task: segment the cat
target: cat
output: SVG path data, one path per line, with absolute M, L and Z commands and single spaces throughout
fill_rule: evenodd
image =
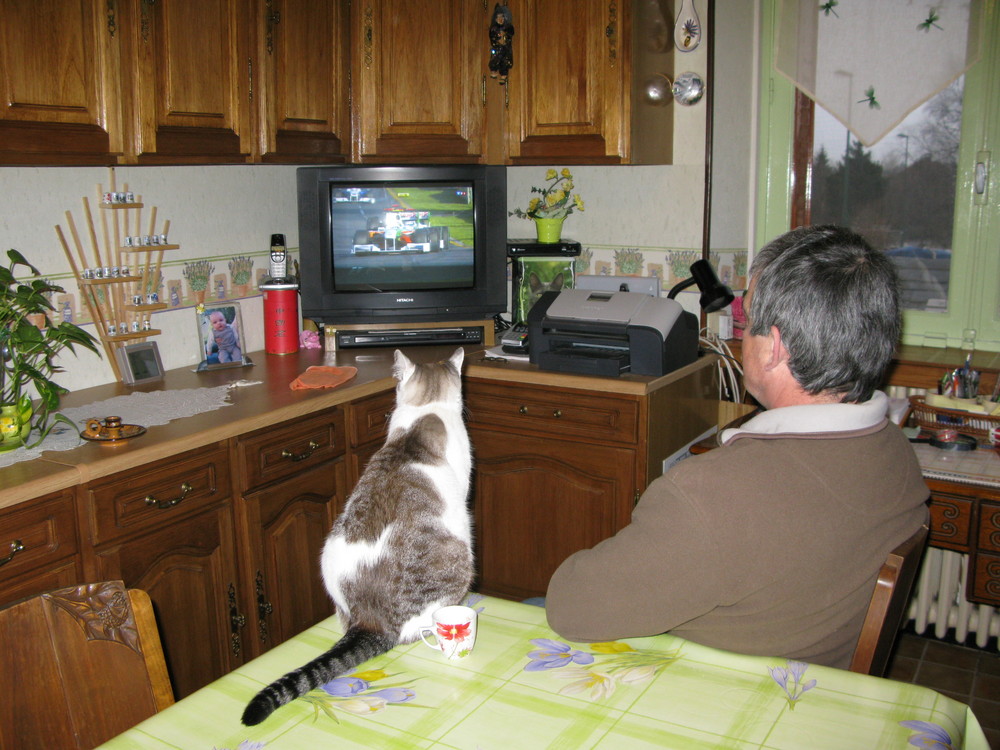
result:
M 528 312 L 531 308 L 538 300 L 544 292 L 551 291 L 559 291 L 563 288 L 564 282 L 564 275 L 561 271 L 554 278 L 549 281 L 542 281 L 536 272 L 532 271 L 528 277 L 528 285 L 526 289 L 522 287 L 522 304 L 521 319 L 526 320 Z
M 345 635 L 324 653 L 261 690 L 246 707 L 241 721 L 247 726 L 259 724 L 279 707 L 392 648 L 419 639 L 420 628 L 430 626 L 432 613 L 440 607 L 461 603 L 473 581 L 472 526 L 467 504 L 472 466 L 471 446 L 463 420 L 461 371 L 465 350 L 458 348 L 447 360 L 430 364 L 415 364 L 399 350 L 395 351 L 393 374 L 397 378 L 396 405 L 389 420 L 387 441 L 369 462 L 325 542 L 320 563 L 322 576 L 345 630 Z

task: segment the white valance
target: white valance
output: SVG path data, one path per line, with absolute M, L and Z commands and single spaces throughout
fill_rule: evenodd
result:
M 900 123 L 908 114 L 963 74 L 979 58 L 984 0 L 795 0 L 781 0 L 775 68 L 807 95 L 835 116 L 866 146 L 873 145 Z

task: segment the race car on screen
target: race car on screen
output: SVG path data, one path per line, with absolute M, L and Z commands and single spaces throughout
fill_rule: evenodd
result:
M 368 229 L 356 231 L 351 254 L 376 253 L 386 252 L 393 253 L 422 253 L 435 252 L 447 249 L 450 243 L 450 233 L 448 227 L 430 227 L 430 211 L 394 211 L 390 210 L 379 216 L 371 217 L 368 221 Z

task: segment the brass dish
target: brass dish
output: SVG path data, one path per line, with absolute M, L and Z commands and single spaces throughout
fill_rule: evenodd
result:
M 140 425 L 128 424 L 123 424 L 120 417 L 110 416 L 103 420 L 95 419 L 88 420 L 86 429 L 80 432 L 82 439 L 99 442 L 118 442 L 142 435 L 146 432 L 146 428 Z

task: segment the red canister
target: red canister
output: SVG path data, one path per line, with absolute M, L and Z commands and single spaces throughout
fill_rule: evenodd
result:
M 265 283 L 260 286 L 263 295 L 264 317 L 265 351 L 269 354 L 289 354 L 299 351 L 298 285 L 293 283 Z

